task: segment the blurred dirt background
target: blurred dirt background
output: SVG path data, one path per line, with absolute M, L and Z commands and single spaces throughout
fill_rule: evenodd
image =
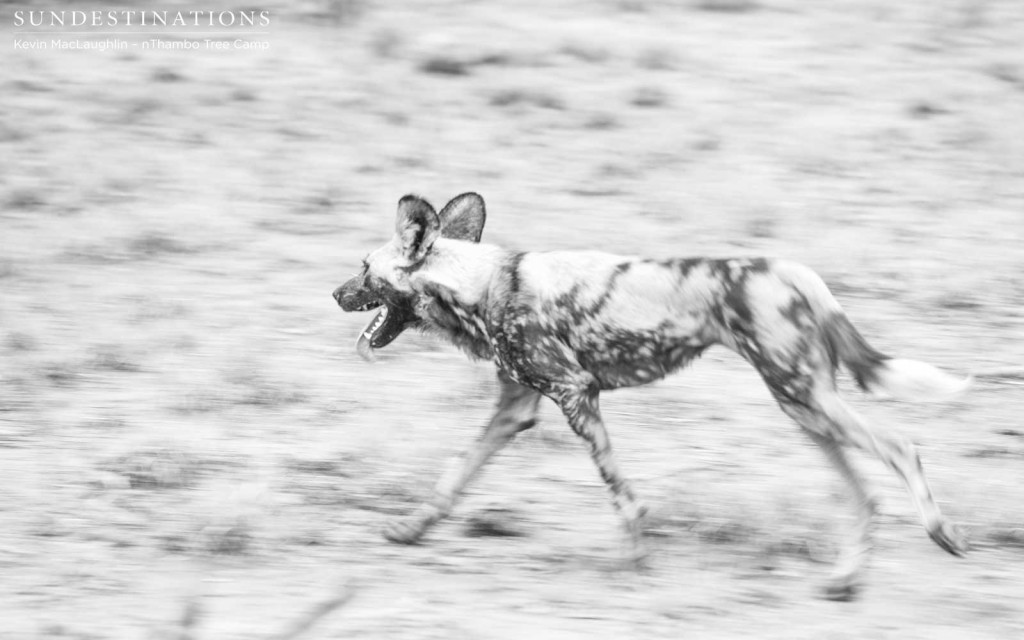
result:
M 1024 314 L 1024 6 L 1016 0 L 800 2 L 796 0 L 343 1 L 273 4 L 268 51 L 15 51 L 8 43 L 0 83 L 0 638 L 263 638 L 303 622 L 334 596 L 356 595 L 308 629 L 309 638 L 1007 638 L 1024 636 Z M 688 371 L 651 387 L 606 394 L 602 403 L 621 461 L 652 509 L 650 569 L 638 573 L 624 564 L 619 524 L 588 457 L 549 403 L 540 425 L 499 456 L 456 511 L 418 547 L 390 546 L 377 533 L 384 521 L 424 499 L 448 459 L 474 439 L 493 403 L 493 370 L 429 338 L 405 334 L 371 366 L 359 360 L 352 345 L 368 314 L 342 314 L 329 296 L 368 251 L 389 238 L 397 198 L 414 191 L 440 204 L 467 189 L 481 192 L 490 204 L 485 240 L 522 249 L 593 248 L 659 257 L 779 255 L 801 260 L 821 272 L 869 341 L 884 351 L 984 375 L 963 400 L 934 406 L 851 399 L 880 428 L 896 428 L 916 441 L 941 504 L 971 532 L 973 553 L 959 561 L 929 542 L 899 481 L 874 461 L 856 457 L 883 497 L 875 558 L 863 600 L 841 605 L 817 597 L 849 512 L 838 477 L 773 404 L 752 370 L 726 350 L 713 350 Z M 3 4 L 4 37 L 12 42 L 11 12 L 23 5 Z

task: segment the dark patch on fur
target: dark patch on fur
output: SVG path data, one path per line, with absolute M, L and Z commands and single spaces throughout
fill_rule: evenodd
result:
M 678 272 L 683 279 L 687 278 L 691 269 L 698 264 L 706 262 L 704 260 L 692 258 L 675 258 L 661 261 L 660 264 L 670 271 L 674 270 Z
M 728 323 L 728 328 L 735 333 L 748 331 L 752 321 L 752 312 L 748 304 L 748 299 L 746 289 L 746 277 L 742 276 L 727 290 L 723 301 L 725 309 L 731 310 L 730 318 L 723 317 L 723 321 Z
M 713 277 L 723 283 L 728 284 L 733 280 L 731 270 L 726 260 L 710 260 L 703 262 L 711 273 Z M 745 279 L 745 273 L 741 271 L 740 280 Z M 689 265 L 691 268 L 695 265 Z
M 617 265 L 609 277 L 604 293 L 601 296 L 586 313 L 592 316 L 597 315 L 604 307 L 615 292 L 617 281 L 621 276 L 630 270 L 635 262 L 624 262 Z M 570 293 L 572 294 L 574 299 L 579 287 L 574 286 Z
M 610 292 L 605 292 L 600 300 L 592 307 L 588 309 L 584 309 L 578 306 L 577 300 L 582 286 L 579 284 L 574 284 L 569 291 L 557 297 L 551 305 L 557 309 L 568 309 L 577 319 L 581 319 L 587 315 L 594 315 L 610 294 Z
M 748 264 L 743 268 L 744 274 L 755 273 L 755 274 L 762 273 L 767 273 L 770 269 L 770 264 L 768 259 L 764 258 L 754 258 L 746 260 Z
M 509 282 L 509 293 L 511 297 L 516 296 L 520 290 L 521 282 L 521 276 L 519 272 L 520 265 L 525 255 L 525 252 L 516 252 L 510 257 L 504 271 L 508 274 Z
M 840 313 L 835 313 L 823 321 L 823 328 L 827 343 L 835 362 L 843 361 L 860 387 L 865 390 L 878 380 L 876 370 L 891 358 L 871 347 L 846 316 Z

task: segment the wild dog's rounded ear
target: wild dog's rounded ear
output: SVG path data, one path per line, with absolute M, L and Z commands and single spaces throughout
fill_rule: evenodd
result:
M 396 233 L 400 241 L 403 253 L 410 263 L 414 264 L 422 260 L 430 249 L 440 232 L 440 222 L 438 216 L 433 208 L 426 200 L 414 195 L 406 195 L 399 201 L 396 219 Z
M 479 242 L 481 237 L 486 218 L 486 212 L 483 198 L 478 194 L 470 192 L 456 196 L 443 208 L 439 215 L 442 236 L 446 238 Z

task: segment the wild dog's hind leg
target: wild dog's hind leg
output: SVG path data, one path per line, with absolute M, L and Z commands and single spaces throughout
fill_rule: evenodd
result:
M 857 506 L 856 523 L 840 552 L 840 556 L 826 585 L 825 596 L 833 600 L 851 600 L 856 596 L 861 584 L 862 576 L 869 560 L 872 546 L 871 535 L 872 523 L 876 510 L 876 502 L 866 481 L 851 464 L 842 446 L 831 434 L 831 427 L 820 413 L 805 406 L 780 398 L 780 407 L 801 426 L 810 438 L 822 451 L 827 459 L 843 478 Z
M 851 445 L 874 454 L 901 477 L 921 515 L 928 533 L 939 546 L 955 555 L 962 555 L 967 546 L 954 527 L 943 516 L 933 498 L 918 457 L 912 445 L 898 436 L 873 431 L 837 394 L 833 382 L 820 375 L 809 375 L 788 380 L 785 387 L 774 385 L 770 376 L 765 377 L 784 411 L 796 420 L 819 446 L 846 481 L 858 503 L 858 518 L 851 542 L 846 546 L 826 588 L 826 596 L 831 599 L 848 600 L 855 596 L 863 569 L 867 563 L 871 549 L 870 531 L 875 504 L 865 482 L 850 464 L 842 447 Z
M 394 542 L 412 544 L 419 540 L 431 526 L 449 514 L 460 494 L 491 456 L 500 450 L 518 433 L 534 425 L 540 394 L 511 381 L 503 374 L 499 373 L 500 394 L 496 410 L 481 436 L 473 446 L 453 461 L 435 486 L 433 497 L 409 516 L 391 522 L 385 527 L 384 536 Z
M 836 438 L 843 444 L 849 444 L 874 454 L 902 479 L 916 506 L 927 532 L 934 542 L 950 554 L 961 556 L 967 551 L 967 545 L 962 536 L 941 512 L 935 501 L 925 476 L 920 459 L 912 444 L 901 436 L 873 430 L 832 390 L 815 393 L 815 401 L 834 426 Z
M 628 481 L 620 470 L 599 410 L 599 391 L 595 383 L 583 388 L 575 387 L 565 388 L 552 395 L 565 415 L 573 431 L 588 443 L 591 456 L 612 496 L 614 505 L 622 517 L 632 543 L 632 560 L 639 562 L 646 556 L 646 548 L 642 540 L 642 517 L 646 511 L 637 500 Z
M 855 596 L 860 574 L 867 562 L 871 546 L 870 529 L 875 507 L 874 501 L 863 480 L 847 460 L 842 446 L 851 445 L 876 455 L 902 479 L 916 506 L 930 536 L 941 547 L 953 555 L 962 555 L 966 550 L 966 544 L 956 529 L 942 514 L 933 497 L 914 446 L 900 436 L 874 431 L 839 397 L 831 381 L 827 382 L 820 375 L 788 381 L 786 389 L 772 388 L 781 407 L 809 433 L 813 441 L 821 447 L 830 461 L 846 480 L 858 503 L 858 521 L 853 540 L 845 549 L 826 589 L 826 596 L 832 599 L 847 600 Z

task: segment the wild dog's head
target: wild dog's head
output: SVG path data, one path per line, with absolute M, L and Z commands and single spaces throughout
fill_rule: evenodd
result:
M 417 315 L 419 295 L 411 285 L 410 278 L 424 263 L 436 239 L 440 237 L 479 242 L 486 218 L 484 201 L 477 193 L 467 193 L 454 197 L 438 214 L 426 200 L 413 195 L 406 195 L 398 203 L 395 234 L 391 241 L 371 253 L 364 259 L 359 273 L 336 289 L 333 294 L 339 306 L 346 312 L 380 309 L 357 339 L 357 351 L 365 359 L 372 360 L 372 350 L 385 347 L 407 328 L 420 326 L 424 320 Z

